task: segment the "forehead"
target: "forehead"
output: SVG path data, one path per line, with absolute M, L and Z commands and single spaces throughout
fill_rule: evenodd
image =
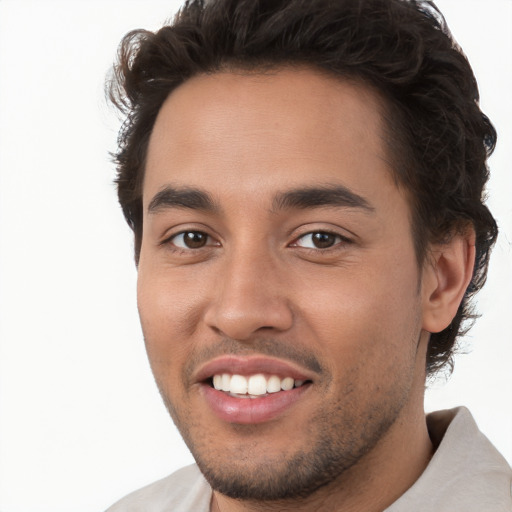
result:
M 381 187 L 382 173 L 389 174 L 382 127 L 382 102 L 375 92 L 362 85 L 307 69 L 282 69 L 266 73 L 226 72 L 197 76 L 187 81 L 171 93 L 160 110 L 150 139 L 144 185 L 144 204 L 166 184 L 205 186 L 227 192 L 231 186 L 239 193 L 245 189 L 263 194 L 266 189 L 309 184 L 338 182 L 353 189 Z

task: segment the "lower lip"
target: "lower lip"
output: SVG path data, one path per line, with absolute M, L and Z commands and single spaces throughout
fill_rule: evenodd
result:
M 222 391 L 217 390 L 206 384 L 202 384 L 202 392 L 209 406 L 216 416 L 222 420 L 230 423 L 241 424 L 256 424 L 265 422 L 271 420 L 284 413 L 298 401 L 306 391 L 310 388 L 311 384 L 306 384 L 288 391 L 283 391 L 262 396 L 258 398 L 236 398 Z

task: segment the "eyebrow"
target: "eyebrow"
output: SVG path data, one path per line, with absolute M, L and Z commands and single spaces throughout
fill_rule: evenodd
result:
M 360 209 L 370 213 L 374 213 L 375 209 L 366 199 L 342 185 L 327 185 L 318 187 L 308 187 L 295 189 L 277 194 L 274 199 L 272 209 L 274 211 L 292 209 L 302 209 L 322 207 L 339 207 Z
M 182 208 L 196 210 L 201 210 L 207 212 L 216 212 L 220 210 L 219 206 L 215 202 L 207 192 L 194 188 L 187 187 L 181 188 L 176 188 L 171 186 L 167 186 L 156 194 L 149 203 L 148 208 L 148 213 L 154 214 L 166 209 L 173 208 Z
M 358 208 L 371 213 L 376 210 L 366 199 L 342 185 L 327 185 L 318 187 L 305 187 L 277 193 L 272 203 L 272 211 L 326 207 Z M 196 188 L 186 187 L 178 188 L 170 186 L 166 186 L 153 197 L 148 206 L 148 213 L 154 214 L 166 209 L 175 208 L 182 208 L 215 213 L 220 211 L 220 207 L 207 192 Z

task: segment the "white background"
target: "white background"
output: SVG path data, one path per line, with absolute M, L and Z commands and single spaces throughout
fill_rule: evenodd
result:
M 116 201 L 113 166 L 107 152 L 115 149 L 118 121 L 103 101 L 103 81 L 122 35 L 133 28 L 156 29 L 177 7 L 177 1 L 0 0 L 0 441 L 0 512 L 99 512 L 126 493 L 167 474 L 192 460 L 162 405 L 147 364 L 135 304 L 136 273 L 132 259 L 132 239 Z M 427 395 L 427 410 L 468 404 L 483 431 L 512 463 L 512 337 L 509 330 L 512 313 L 512 122 L 512 2 L 508 0 L 438 0 L 450 26 L 471 60 L 481 87 L 482 105 L 499 130 L 500 142 L 491 162 L 493 177 L 489 189 L 490 205 L 502 228 L 485 291 L 480 295 L 479 310 L 484 314 L 466 341 L 469 354 L 458 357 L 455 373 L 447 384 L 438 383 Z

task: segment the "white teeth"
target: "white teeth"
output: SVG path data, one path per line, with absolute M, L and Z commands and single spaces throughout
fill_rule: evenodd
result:
M 246 394 L 248 390 L 248 383 L 247 379 L 243 376 L 239 375 L 234 375 L 231 377 L 230 388 L 230 392 L 236 394 Z
M 222 389 L 222 375 L 215 375 L 213 378 L 213 385 L 215 389 L 220 390 Z
M 229 374 L 222 374 L 221 386 L 221 390 L 227 392 L 229 392 L 230 391 L 230 387 L 231 377 Z
M 267 379 L 263 374 L 257 374 L 247 377 L 238 374 L 232 375 L 226 373 L 213 375 L 213 388 L 235 395 L 245 395 L 252 398 L 270 393 L 275 393 L 281 391 L 289 391 L 295 387 L 299 387 L 303 385 L 305 381 L 301 380 L 295 380 L 291 377 L 286 377 L 282 379 L 275 375 L 271 376 Z
M 285 391 L 293 389 L 294 385 L 294 379 L 290 377 L 286 377 L 288 378 L 284 378 L 281 382 L 281 389 Z
M 248 383 L 248 393 L 251 395 L 262 395 L 266 394 L 267 390 L 267 382 L 265 376 L 260 374 L 250 376 Z
M 267 385 L 267 392 L 270 393 L 275 393 L 281 391 L 281 380 L 279 377 L 275 376 L 271 376 L 268 380 Z

